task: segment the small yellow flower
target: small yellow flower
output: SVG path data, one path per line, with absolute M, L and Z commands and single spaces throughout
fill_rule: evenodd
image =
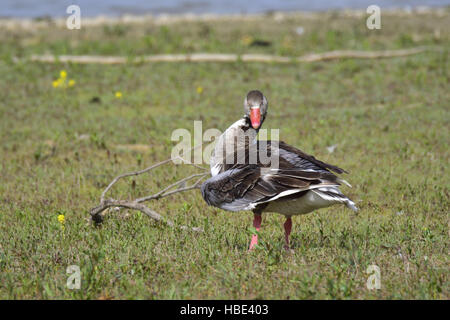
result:
M 115 93 L 115 97 L 118 99 L 122 98 L 122 92 L 118 91 Z
M 250 36 L 246 35 L 242 37 L 241 40 L 242 44 L 247 45 L 247 46 L 251 44 L 253 42 L 253 38 Z
M 54 80 L 52 83 L 53 87 L 56 88 L 59 86 L 59 80 Z
M 57 218 L 59 223 L 64 224 L 65 222 L 65 216 L 63 214 L 59 214 Z
M 198 94 L 201 94 L 203 91 L 203 87 L 199 86 L 198 86 L 196 90 Z
M 67 77 L 67 72 L 65 70 L 61 70 L 63 71 L 60 71 L 60 76 L 63 80 L 64 79 Z
M 73 79 L 69 80 L 68 85 L 70 87 L 74 86 L 76 82 L 74 81 L 76 80 L 71 80 Z

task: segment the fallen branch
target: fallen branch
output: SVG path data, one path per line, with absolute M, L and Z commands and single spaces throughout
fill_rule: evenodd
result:
M 175 227 L 175 224 L 171 221 L 162 217 L 161 215 L 146 206 L 135 201 L 116 200 L 112 199 L 107 199 L 102 204 L 97 207 L 91 209 L 90 213 L 94 222 L 101 223 L 103 220 L 101 213 L 105 210 L 112 207 L 118 207 L 131 209 L 141 211 L 149 217 L 159 222 L 162 222 L 172 227 Z M 179 226 L 180 229 L 186 230 L 190 229 L 197 232 L 203 232 L 202 228 L 196 227 Z
M 432 48 L 426 47 L 419 47 L 415 48 L 395 50 L 375 51 L 367 51 L 345 50 L 340 50 L 328 52 L 317 54 L 310 54 L 297 58 L 297 61 L 302 62 L 311 62 L 331 60 L 338 59 L 347 59 L 351 58 L 360 59 L 374 59 L 383 58 L 398 57 L 412 55 L 432 50 Z
M 200 53 L 188 54 L 164 54 L 138 57 L 133 59 L 132 58 L 117 56 L 93 56 L 83 55 L 79 56 L 71 55 L 63 55 L 57 56 L 48 54 L 42 55 L 32 55 L 27 59 L 30 61 L 51 63 L 55 63 L 59 62 L 63 63 L 96 64 L 113 64 L 136 63 L 165 62 L 235 62 L 239 61 L 248 62 L 257 62 L 276 63 L 311 62 L 326 61 L 338 59 L 347 59 L 351 58 L 358 59 L 372 59 L 398 57 L 412 55 L 427 51 L 436 50 L 436 48 L 428 47 L 418 47 L 414 48 L 396 50 L 374 51 L 342 50 L 313 54 L 308 54 L 297 57 L 289 57 L 272 55 L 256 54 L 245 54 L 241 55 L 235 54 Z M 17 63 L 22 59 L 14 58 Z
M 209 175 L 208 169 L 198 165 L 190 163 L 187 163 L 181 156 L 174 159 L 171 158 L 152 165 L 142 170 L 122 174 L 114 178 L 101 194 L 100 200 L 100 204 L 90 210 L 90 214 L 94 222 L 99 223 L 103 222 L 103 217 L 102 213 L 107 209 L 113 207 L 124 208 L 141 211 L 149 217 L 159 222 L 164 223 L 169 226 L 187 230 L 188 229 L 198 232 L 202 232 L 202 229 L 197 227 L 177 226 L 171 221 L 163 217 L 158 213 L 143 204 L 143 202 L 160 199 L 175 194 L 199 188 L 204 178 Z M 154 169 L 178 159 L 185 163 L 203 171 L 204 172 L 193 174 L 167 186 L 156 193 L 129 201 L 127 200 L 105 199 L 107 192 L 120 180 L 126 177 L 135 176 L 147 173 Z M 194 183 L 190 185 L 185 185 L 190 181 L 194 180 L 194 178 L 197 178 Z M 191 151 L 202 146 L 200 145 L 189 150 Z

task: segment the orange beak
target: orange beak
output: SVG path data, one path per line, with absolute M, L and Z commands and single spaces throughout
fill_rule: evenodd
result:
M 250 116 L 251 124 L 254 129 L 258 129 L 260 127 L 261 121 L 261 117 L 260 108 L 258 107 L 252 107 L 250 110 Z

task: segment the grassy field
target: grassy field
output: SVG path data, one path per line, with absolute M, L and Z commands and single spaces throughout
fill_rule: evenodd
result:
M 364 17 L 350 17 L 334 12 L 303 19 L 293 17 L 278 21 L 272 15 L 251 21 L 227 21 L 85 27 L 75 32 L 51 26 L 34 29 L 0 30 L 0 298 L 9 299 L 398 299 L 449 299 L 449 192 L 450 92 L 449 87 L 450 9 L 444 14 L 382 15 L 382 30 L 367 30 Z M 125 211 L 108 214 L 101 228 L 91 224 L 88 209 L 98 204 L 101 192 L 117 174 L 133 171 L 169 157 L 173 146 L 170 133 L 177 128 L 193 129 L 193 120 L 203 120 L 203 128 L 225 128 L 242 116 L 242 101 L 248 89 L 261 89 L 269 99 L 269 114 L 264 128 L 280 128 L 280 139 L 350 172 L 345 178 L 354 186 L 343 190 L 361 207 L 358 216 L 343 207 L 336 206 L 293 218 L 293 252 L 283 251 L 283 217 L 276 215 L 263 216 L 260 248 L 248 254 L 252 216 L 249 212 L 232 213 L 206 206 L 198 190 L 149 204 L 152 208 L 177 223 L 204 228 L 204 233 L 181 231 L 154 222 L 139 212 Z M 115 55 L 138 56 L 144 54 L 191 52 L 269 53 L 290 56 L 340 49 L 380 50 L 424 46 L 432 46 L 438 50 L 407 57 L 376 60 L 342 60 L 304 64 L 224 63 L 174 63 L 110 65 L 43 64 L 26 62 L 13 63 L 13 57 L 25 57 L 37 53 Z M 145 195 L 194 171 L 186 166 L 165 166 L 150 175 L 122 181 L 111 191 L 114 198 L 129 199 Z M 81 267 L 81 290 L 68 290 L 66 269 L 70 264 Z M 366 286 L 368 265 L 380 266 L 381 290 L 368 290 Z M 51 85 L 63 69 L 76 84 L 66 88 Z M 305 29 L 301 36 L 294 32 L 299 25 Z M 336 150 L 330 154 L 326 147 L 337 144 Z M 57 219 L 64 214 L 64 225 Z

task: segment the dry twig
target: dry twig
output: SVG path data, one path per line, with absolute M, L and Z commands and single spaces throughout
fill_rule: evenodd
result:
M 284 63 L 302 62 L 307 63 L 312 62 L 354 58 L 359 59 L 373 59 L 406 56 L 439 49 L 431 47 L 418 47 L 398 50 L 370 51 L 346 50 L 340 50 L 321 53 L 308 54 L 297 57 L 291 57 L 260 54 L 231 54 L 209 53 L 179 54 L 162 54 L 138 57 L 134 59 L 121 56 L 95 56 L 83 55 L 79 56 L 71 55 L 63 55 L 57 56 L 49 54 L 41 55 L 33 55 L 27 60 L 40 62 L 55 63 L 59 62 L 64 63 L 69 62 L 83 64 L 115 64 L 157 62 L 238 62 L 236 61 L 251 62 Z M 17 57 L 15 60 L 20 61 Z
M 157 200 L 175 194 L 199 188 L 204 178 L 209 175 L 208 169 L 198 165 L 190 163 L 187 163 L 181 156 L 174 159 L 172 158 L 154 164 L 142 170 L 122 174 L 114 178 L 101 194 L 100 200 L 100 204 L 90 210 L 91 217 L 96 223 L 100 223 L 103 221 L 103 217 L 102 213 L 107 209 L 113 207 L 125 208 L 135 210 L 141 211 L 149 217 L 159 222 L 162 222 L 172 227 L 176 227 L 176 225 L 171 221 L 163 217 L 159 214 L 142 203 L 151 200 Z M 202 170 L 203 172 L 190 175 L 169 185 L 156 193 L 133 200 L 129 201 L 125 200 L 105 199 L 107 192 L 121 179 L 127 177 L 140 175 L 149 172 L 154 169 L 178 159 L 186 164 L 191 165 L 198 169 Z M 202 231 L 201 228 L 182 226 L 177 226 L 181 229 L 191 230 L 199 232 Z M 192 180 L 197 178 L 194 183 L 190 185 L 185 184 Z M 190 149 L 191 151 L 202 146 L 200 145 Z

